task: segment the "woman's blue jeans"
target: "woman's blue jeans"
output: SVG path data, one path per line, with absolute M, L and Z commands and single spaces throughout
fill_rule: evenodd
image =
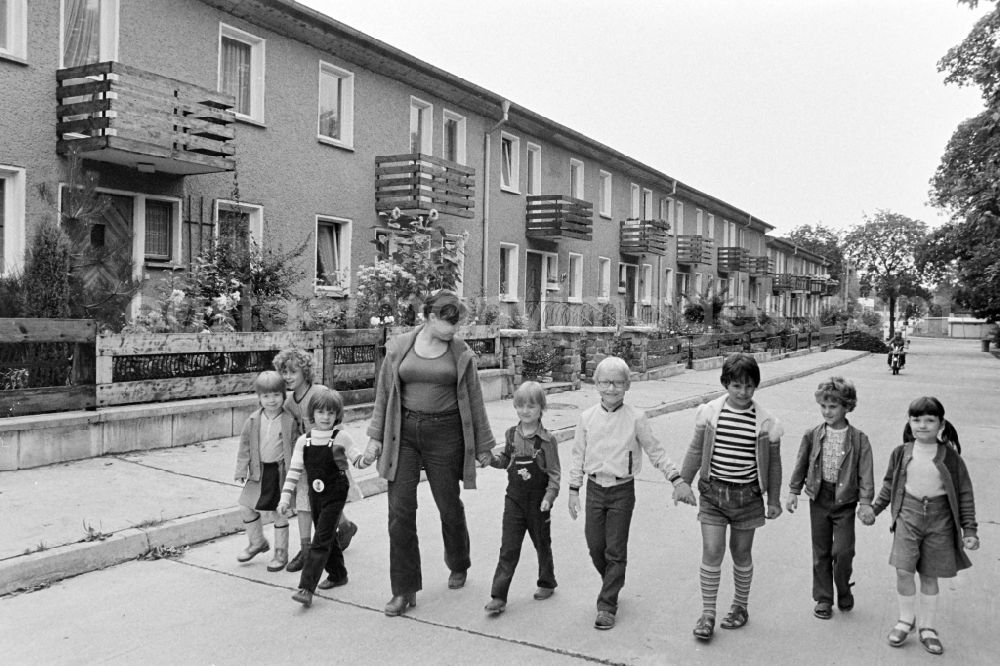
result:
M 421 562 L 416 522 L 417 492 L 421 469 L 426 472 L 427 480 L 440 515 L 446 566 L 453 572 L 466 571 L 470 566 L 470 543 L 463 502 L 460 498 L 460 482 L 462 478 L 465 452 L 461 418 L 458 412 L 433 415 L 404 410 L 401 431 L 401 440 L 395 479 L 388 484 L 388 524 L 390 543 L 390 574 L 392 595 L 406 595 L 422 589 Z

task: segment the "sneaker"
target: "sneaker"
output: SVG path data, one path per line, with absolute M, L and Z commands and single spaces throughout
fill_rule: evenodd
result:
M 595 629 L 602 630 L 607 630 L 611 629 L 615 626 L 616 618 L 615 614 L 608 611 L 601 610 L 603 611 L 598 611 L 594 625 Z
M 348 577 L 346 574 L 343 578 L 334 580 L 332 577 L 328 577 L 322 581 L 317 585 L 318 589 L 325 590 L 346 585 L 348 582 Z
M 486 604 L 485 609 L 487 613 L 496 615 L 501 613 L 505 610 L 506 604 L 504 600 L 497 598 L 492 598 L 491 601 Z
M 538 587 L 532 597 L 536 600 L 545 600 L 551 597 L 554 593 L 554 588 L 542 587 Z

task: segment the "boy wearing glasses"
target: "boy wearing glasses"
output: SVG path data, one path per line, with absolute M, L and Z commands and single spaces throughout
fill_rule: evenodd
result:
M 576 429 L 570 464 L 569 512 L 572 519 L 576 520 L 580 507 L 580 490 L 586 482 L 585 536 L 592 562 L 603 580 L 597 603 L 596 629 L 605 630 L 614 628 L 620 590 L 624 586 L 630 523 L 635 503 L 634 479 L 641 469 L 641 450 L 645 451 L 651 462 L 674 486 L 673 501 L 696 505 L 694 494 L 653 433 L 644 412 L 623 403 L 624 397 L 630 386 L 630 371 L 625 360 L 610 355 L 599 363 L 594 373 L 595 385 L 601 397 L 601 402 L 583 412 Z

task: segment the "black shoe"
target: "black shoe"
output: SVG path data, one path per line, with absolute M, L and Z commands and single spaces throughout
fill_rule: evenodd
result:
M 304 562 L 308 549 L 304 548 L 299 551 L 299 553 L 286 565 L 285 570 L 289 572 L 297 572 L 301 571 L 304 565 Z
M 703 613 L 696 624 L 696 626 L 693 631 L 693 635 L 700 640 L 710 641 L 714 633 L 715 618 L 714 616 Z
M 384 612 L 385 616 L 398 616 L 404 614 L 409 606 L 416 607 L 415 593 L 404 595 L 394 595 L 385 607 Z
M 307 608 L 311 606 L 313 595 L 313 593 L 305 589 L 300 589 L 293 595 L 292 599 L 300 603 Z
M 746 608 L 738 605 L 733 605 L 725 618 L 721 621 L 720 626 L 724 629 L 738 629 L 742 627 L 748 622 L 749 616 Z
M 827 620 L 832 619 L 832 605 L 830 602 L 822 601 L 817 603 L 814 609 L 814 616 L 820 619 Z
M 452 571 L 448 580 L 448 585 L 449 589 L 459 589 L 465 586 L 467 576 L 467 571 Z
M 848 594 L 839 596 L 837 604 L 839 609 L 845 612 L 850 611 L 854 608 L 855 604 L 855 600 L 853 594 Z
M 341 551 L 345 551 L 350 545 L 359 528 L 355 523 L 348 521 L 345 527 L 338 529 L 336 535 Z
M 317 585 L 317 589 L 325 590 L 346 585 L 348 582 L 348 577 L 346 574 L 343 578 L 335 580 L 331 577 L 328 577 L 322 581 Z

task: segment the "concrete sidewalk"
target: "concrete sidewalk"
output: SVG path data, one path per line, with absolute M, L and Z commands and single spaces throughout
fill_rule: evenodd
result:
M 105 567 L 142 556 L 156 556 L 164 551 L 238 532 L 243 528 L 236 504 L 240 486 L 232 480 L 237 439 L 233 438 L 189 446 L 102 457 L 13 472 L 0 472 L 0 491 L 6 528 L 0 546 L 0 595 L 46 585 L 53 581 Z M 722 394 L 718 369 L 686 372 L 663 379 L 633 382 L 627 402 L 645 410 L 650 417 L 690 408 Z M 762 365 L 762 387 L 783 382 L 851 362 L 867 353 L 813 348 Z M 544 422 L 560 441 L 570 439 L 580 411 L 599 400 L 594 386 L 585 384 L 581 390 L 551 393 Z M 517 419 L 509 399 L 486 404 L 497 441 Z M 385 484 L 371 468 L 354 474 L 366 495 L 384 492 Z M 366 441 L 366 421 L 347 423 L 347 429 L 357 441 Z

